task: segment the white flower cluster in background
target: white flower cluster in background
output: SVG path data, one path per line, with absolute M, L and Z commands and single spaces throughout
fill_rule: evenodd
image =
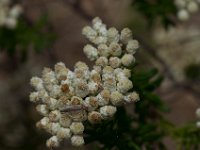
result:
M 200 119 L 200 109 L 199 107 L 196 111 L 196 114 L 199 119 Z M 197 125 L 196 123 L 197 127 L 199 127 L 200 129 L 200 121 L 197 121 Z
M 19 15 L 22 13 L 22 8 L 19 4 L 12 6 L 11 5 L 11 1 L 9 0 L 0 0 L 0 27 L 2 27 L 3 26 L 8 28 L 11 29 L 15 28 L 17 24 Z
M 76 63 L 73 71 L 69 70 L 62 62 L 56 64 L 53 71 L 49 68 L 44 68 L 42 74 L 42 78 L 34 77 L 31 80 L 31 84 L 35 89 L 37 91 L 30 93 L 30 101 L 37 104 L 36 108 L 39 113 L 44 116 L 37 124 L 37 127 L 45 130 L 53 136 L 47 140 L 46 144 L 48 148 L 58 147 L 63 139 L 70 139 L 73 146 L 80 146 L 84 144 L 83 131 L 84 133 L 84 126 L 83 122 L 87 120 L 92 124 L 101 123 L 102 120 L 108 119 L 113 117 L 117 110 L 117 106 L 138 101 L 140 96 L 134 91 L 130 91 L 133 87 L 133 82 L 129 79 L 131 76 L 131 71 L 127 68 L 133 65 L 135 61 L 134 55 L 139 46 L 138 41 L 132 39 L 132 32 L 127 28 L 123 29 L 120 34 L 114 27 L 107 29 L 106 26 L 98 17 L 92 20 L 93 26 L 87 26 L 83 28 L 83 33 L 92 43 L 85 46 L 84 48 L 84 52 L 89 59 L 96 62 L 91 71 L 86 64 L 82 62 L 78 62 Z
M 180 21 L 184 21 L 188 20 L 191 14 L 197 12 L 199 9 L 200 0 L 175 0 L 175 4 L 178 10 L 177 17 L 178 15 L 178 19 L 182 20 Z

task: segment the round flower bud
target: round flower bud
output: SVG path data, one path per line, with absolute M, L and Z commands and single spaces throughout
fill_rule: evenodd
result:
M 108 41 L 110 43 L 114 42 L 118 42 L 119 40 L 119 36 L 120 38 L 118 30 L 116 28 L 112 27 L 111 29 L 110 27 L 107 33 Z
M 112 76 L 114 77 L 109 77 L 109 76 L 104 79 L 103 86 L 105 90 L 108 90 L 112 92 L 116 90 L 117 86 L 116 87 L 117 83 L 117 82 L 114 75 Z
M 53 85 L 51 91 L 49 91 L 49 95 L 53 98 L 58 98 L 61 94 L 61 87 L 58 85 Z
M 49 113 L 49 118 L 51 122 L 57 122 L 60 118 L 61 116 L 60 111 L 56 110 L 52 111 Z
M 131 40 L 129 41 L 128 42 L 128 43 L 126 47 L 126 51 L 131 54 L 135 54 L 137 49 L 139 48 L 139 42 L 136 40 Z
M 74 122 L 70 125 L 70 129 L 73 134 L 82 134 L 84 130 L 84 124 L 83 126 L 82 122 Z
M 104 106 L 100 108 L 100 112 L 103 117 L 108 118 L 113 117 L 117 110 L 116 107 L 112 106 Z
M 191 13 L 197 12 L 199 8 L 199 7 L 197 3 L 198 2 L 192 1 L 190 1 L 187 6 L 188 11 Z
M 125 54 L 121 59 L 121 61 L 123 65 L 128 67 L 132 65 L 135 61 L 135 59 L 133 55 L 129 54 Z
M 46 86 L 46 84 L 57 84 L 57 81 L 56 76 L 54 71 L 51 70 L 53 69 L 47 68 L 45 67 L 42 72 L 42 78 Z
M 83 99 L 82 98 L 77 96 L 73 96 L 71 99 L 71 105 L 81 105 L 83 101 Z
M 196 115 L 200 118 L 200 109 L 199 107 L 196 111 Z
M 99 88 L 99 84 L 95 82 L 90 82 L 88 83 L 89 93 L 93 94 L 97 93 L 97 92 Z
M 112 42 L 109 46 L 110 54 L 113 56 L 120 56 L 122 54 L 122 50 L 120 45 L 116 42 Z
M 108 57 L 110 53 L 109 54 L 109 49 L 107 45 L 105 44 L 101 44 L 99 45 L 98 46 L 98 51 L 99 55 L 104 57 Z
M 76 63 L 74 67 L 74 69 L 87 70 L 89 69 L 86 63 L 82 62 L 83 61 L 80 61 L 76 62 Z
M 107 65 L 108 63 L 108 59 L 105 57 L 100 57 L 95 61 L 97 62 L 95 62 L 97 66 L 102 66 L 103 67 Z
M 181 21 L 185 21 L 189 19 L 189 13 L 184 9 L 180 9 L 182 10 L 179 10 L 177 15 L 178 17 Z
M 39 100 L 40 98 L 43 103 L 44 103 L 46 98 L 50 97 L 49 96 L 46 90 L 44 89 L 39 91 L 38 90 L 38 94 Z
M 57 136 L 52 136 L 51 138 L 46 141 L 46 146 L 49 148 L 54 148 L 59 146 L 60 145 L 59 140 Z
M 55 110 L 56 109 L 58 105 L 57 106 L 58 102 L 57 104 L 58 101 L 55 99 L 50 97 L 46 97 L 48 98 L 45 98 L 44 102 L 48 107 L 50 110 Z
M 115 91 L 111 93 L 111 103 L 116 106 L 118 106 L 122 104 L 123 102 L 123 96 L 120 92 L 116 91 Z
M 96 111 L 93 111 L 89 113 L 88 116 L 88 121 L 92 124 L 97 124 L 101 122 L 102 118 L 101 114 L 100 113 Z
M 123 44 L 127 44 L 129 40 L 130 41 L 132 38 L 132 31 L 128 28 L 124 28 L 121 32 L 120 39 Z
M 36 123 L 36 127 L 42 129 L 48 128 L 47 127 L 47 126 L 49 122 L 49 118 L 47 117 L 42 118 L 39 122 Z
M 39 91 L 43 89 L 44 89 L 43 82 L 41 78 L 37 77 L 32 77 L 30 81 L 30 84 L 38 91 Z
M 96 97 L 87 97 L 84 102 L 84 104 L 87 108 L 88 111 L 92 111 L 97 109 L 98 107 L 98 102 Z
M 95 70 L 92 70 L 90 76 L 91 76 L 91 80 L 97 83 L 101 82 L 101 77 L 100 73 Z
M 48 115 L 49 111 L 47 105 L 43 104 L 39 105 L 38 106 L 37 104 L 36 109 L 41 115 L 46 116 Z
M 89 88 L 87 82 L 83 81 L 79 82 L 77 82 L 75 86 L 75 91 L 76 95 L 82 98 L 86 97 L 89 93 Z
M 67 139 L 71 137 L 71 132 L 69 128 L 63 128 L 61 127 L 58 131 L 56 137 L 57 135 L 58 139 Z
M 126 96 L 124 98 L 125 101 L 129 103 L 136 102 L 140 100 L 140 98 L 138 94 L 139 93 L 133 92 L 131 93 L 130 93 Z
M 111 66 L 105 66 L 103 69 L 103 74 L 113 74 L 114 70 Z
M 123 74 L 128 78 L 132 77 L 131 76 L 131 70 L 129 69 L 124 68 L 123 70 Z
M 110 99 L 110 94 L 109 90 L 105 89 L 101 91 L 102 92 L 98 94 L 96 98 L 97 98 L 98 104 L 98 105 L 103 106 L 108 104 Z
M 121 60 L 117 57 L 110 57 L 109 62 L 109 64 L 112 68 L 116 68 L 120 67 L 121 63 Z
M 72 122 L 71 118 L 66 114 L 62 113 L 64 114 L 61 114 L 61 116 L 59 122 L 61 126 L 66 128 L 70 126 Z
M 119 92 L 124 93 L 128 92 L 133 86 L 132 82 L 128 79 L 122 79 L 124 80 L 120 80 L 117 84 L 117 88 Z
M 87 44 L 86 47 L 85 45 L 83 50 L 86 55 L 88 58 L 89 59 L 92 61 L 97 59 L 98 57 L 98 53 L 96 48 L 91 45 Z
M 61 127 L 59 123 L 57 123 L 51 122 L 47 124 L 47 129 L 46 127 L 47 132 L 49 132 L 51 134 L 56 135 L 58 131 L 59 131 Z
M 56 64 L 54 68 L 55 68 L 56 77 L 59 81 L 64 80 L 68 79 L 67 78 L 67 75 L 69 71 L 68 67 L 67 69 L 64 63 L 60 62 Z
M 40 101 L 39 97 L 39 93 L 37 92 L 32 92 L 31 94 L 30 92 L 29 98 L 31 102 L 35 103 Z
M 95 30 L 89 26 L 85 26 L 82 30 L 82 34 L 84 35 L 91 41 L 97 36 L 97 32 Z
M 83 145 L 84 145 L 84 140 L 82 136 L 78 135 L 73 135 L 71 138 L 71 142 L 73 146 L 79 147 Z
M 94 65 L 93 68 L 96 72 L 101 73 L 102 69 L 102 67 L 100 66 Z
M 92 21 L 93 28 L 96 30 L 98 30 L 102 25 L 102 21 L 99 17 L 95 17 Z

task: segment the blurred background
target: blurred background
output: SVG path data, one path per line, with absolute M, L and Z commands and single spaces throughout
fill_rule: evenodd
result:
M 0 150 L 46 150 L 45 141 L 49 135 L 36 129 L 35 124 L 40 117 L 35 110 L 35 106 L 29 102 L 29 94 L 31 90 L 29 83 L 30 78 L 37 75 L 40 76 L 41 72 L 44 67 L 52 67 L 56 62 L 63 61 L 70 69 L 79 60 L 86 62 L 87 64 L 91 64 L 82 51 L 83 47 L 87 42 L 81 34 L 81 31 L 84 26 L 90 24 L 92 17 L 99 16 L 109 27 L 114 26 L 119 29 L 126 27 L 132 28 L 134 37 L 140 42 L 140 49 L 136 55 L 140 68 L 158 68 L 160 73 L 165 79 L 160 88 L 156 91 L 172 110 L 166 116 L 169 120 L 178 125 L 180 125 L 196 119 L 195 112 L 200 105 L 200 11 L 192 14 L 187 21 L 181 21 L 177 18 L 172 6 L 168 10 L 172 12 L 167 19 L 162 17 L 169 16 L 164 13 L 169 13 L 168 11 L 160 12 L 161 7 L 168 8 L 168 4 L 163 4 L 162 6 L 156 5 L 148 11 L 148 5 L 143 6 L 142 2 L 127 0 L 30 0 L 19 0 L 10 2 L 20 4 L 23 9 L 21 20 L 24 20 L 25 26 L 21 25 L 19 20 L 18 25 L 21 26 L 20 30 L 9 35 L 7 31 L 2 38 L 0 44 L 8 37 L 8 45 L 13 44 L 12 37 L 16 34 L 21 34 L 26 39 L 34 40 L 25 46 L 25 52 L 20 50 L 19 46 L 15 42 L 16 51 L 9 53 L 5 47 L 0 46 Z M 174 149 L 173 142 L 166 138 L 169 148 Z M 66 143 L 67 147 L 63 146 L 59 149 L 75 149 Z M 149 0 L 150 4 L 156 3 L 156 0 Z M 86 146 L 81 149 L 88 149 L 93 146 Z M 34 45 L 39 45 L 39 50 L 35 49 Z M 42 17 L 44 21 L 39 25 Z M 141 10 L 145 10 L 148 12 L 142 12 Z M 4 31 L 1 29 L 0 34 Z M 153 14 L 149 16 L 145 14 Z M 21 43 L 26 42 L 22 40 Z

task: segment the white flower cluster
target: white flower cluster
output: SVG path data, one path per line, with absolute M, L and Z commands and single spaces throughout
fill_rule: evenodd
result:
M 196 114 L 199 119 L 200 117 L 200 109 L 199 107 L 196 111 Z M 197 127 L 199 127 L 200 129 L 200 121 L 197 121 L 197 125 L 196 123 Z
M 129 79 L 131 75 L 131 71 L 126 68 L 130 66 L 134 63 L 135 59 L 133 55 L 139 46 L 138 42 L 132 39 L 132 32 L 127 28 L 123 29 L 120 35 L 115 28 L 106 29 L 106 27 L 99 18 L 93 19 L 93 27 L 84 27 L 83 33 L 96 47 L 88 44 L 84 48 L 85 53 L 90 60 L 95 60 L 95 64 L 91 72 L 85 63 L 81 62 L 76 63 L 73 71 L 69 70 L 62 62 L 55 64 L 54 71 L 49 68 L 44 68 L 42 74 L 42 78 L 34 77 L 31 80 L 31 84 L 35 89 L 37 91 L 30 93 L 30 101 L 39 104 L 35 107 L 39 113 L 44 116 L 37 124 L 37 127 L 41 128 L 53 135 L 50 139 L 48 139 L 46 144 L 48 148 L 58 147 L 61 141 L 65 139 L 71 138 L 72 145 L 76 146 L 80 146 L 84 144 L 84 140 L 83 136 L 84 128 L 83 122 L 87 120 L 92 124 L 101 123 L 102 120 L 111 118 L 117 112 L 117 106 L 127 103 L 135 102 L 139 100 L 139 96 L 136 92 L 130 91 L 133 87 L 133 83 Z
M 197 12 L 199 8 L 200 0 L 175 0 L 175 4 L 178 10 L 177 17 L 178 15 L 178 19 L 182 20 L 180 21 L 185 21 L 189 19 L 190 15 L 191 14 Z
M 0 0 L 0 27 L 3 26 L 7 27 L 7 28 L 11 29 L 15 28 L 17 24 L 17 20 L 19 16 L 22 12 L 22 7 L 18 4 L 11 7 L 11 5 L 10 7 L 11 1 L 9 0 Z

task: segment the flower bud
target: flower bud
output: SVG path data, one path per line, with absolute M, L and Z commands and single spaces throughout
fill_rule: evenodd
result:
M 70 125 L 70 129 L 73 134 L 82 134 L 84 130 L 84 124 L 83 126 L 82 122 L 74 122 Z

